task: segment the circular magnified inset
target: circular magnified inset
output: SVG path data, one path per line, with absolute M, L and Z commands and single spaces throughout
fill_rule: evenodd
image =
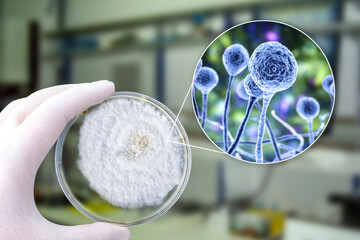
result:
M 200 125 L 210 140 L 226 153 L 241 160 L 256 163 L 272 163 L 279 162 L 292 158 L 305 150 L 317 140 L 326 127 L 334 107 L 335 85 L 331 68 L 324 54 L 314 41 L 301 31 L 289 25 L 272 21 L 253 21 L 236 26 L 226 31 L 216 38 L 205 50 L 196 67 L 193 80 L 193 89 L 192 94 L 194 111 Z
M 156 218 L 164 213 L 175 203 L 182 193 L 187 183 L 189 177 L 191 164 L 191 153 L 187 136 L 185 130 L 175 116 L 166 106 L 151 98 L 137 93 L 125 92 L 117 92 L 106 101 L 89 109 L 69 122 L 59 138 L 56 147 L 55 162 L 57 176 L 62 189 L 69 201 L 82 213 L 95 221 L 110 222 L 125 226 L 140 224 Z

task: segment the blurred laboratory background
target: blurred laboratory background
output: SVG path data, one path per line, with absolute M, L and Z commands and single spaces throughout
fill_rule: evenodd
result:
M 239 161 L 225 155 L 193 148 L 193 163 L 191 176 L 187 188 L 177 203 L 166 214 L 151 222 L 130 228 L 133 239 L 254 239 L 317 240 L 360 239 L 360 13 L 360 1 L 350 0 L 273 0 L 187 0 L 179 1 L 159 0 L 155 1 L 125 0 L 121 1 L 111 0 L 35 0 L 31 1 L 9 0 L 0 0 L 0 110 L 13 100 L 26 96 L 39 89 L 59 84 L 87 82 L 102 79 L 113 80 L 117 91 L 125 90 L 143 93 L 160 100 L 177 114 L 190 86 L 196 64 L 205 49 L 218 34 L 230 27 L 243 22 L 258 19 L 276 20 L 291 24 L 303 31 L 316 41 L 327 56 L 334 73 L 336 85 L 336 96 L 335 111 L 326 131 L 310 150 L 285 163 L 261 166 Z M 38 209 L 48 219 L 59 224 L 70 225 L 92 222 L 71 206 L 59 186 L 55 174 L 53 149 L 47 156 L 38 172 L 34 191 Z M 179 117 L 188 133 L 191 144 L 216 150 L 200 129 L 193 112 L 190 99 L 188 97 Z

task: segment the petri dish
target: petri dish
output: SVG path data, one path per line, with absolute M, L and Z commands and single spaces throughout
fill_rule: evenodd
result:
M 191 163 L 191 152 L 188 137 L 182 125 L 173 113 L 163 104 L 148 96 L 132 92 L 117 92 L 103 103 L 96 105 L 69 121 L 57 141 L 55 155 L 55 165 L 57 177 L 62 190 L 72 205 L 84 215 L 98 222 L 107 222 L 125 226 L 138 225 L 152 220 L 160 216 L 172 207 L 181 195 L 185 188 L 190 175 Z M 136 134 L 142 131 L 145 135 L 141 136 Z

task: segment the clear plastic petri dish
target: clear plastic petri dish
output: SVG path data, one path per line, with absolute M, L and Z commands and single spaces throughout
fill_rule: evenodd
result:
M 174 205 L 184 190 L 190 174 L 191 164 L 191 152 L 187 135 L 183 127 L 176 117 L 165 105 L 150 97 L 138 93 L 128 92 L 117 92 L 103 103 L 96 105 L 69 121 L 59 138 L 56 145 L 55 158 L 55 164 L 57 177 L 62 190 L 72 205 L 87 217 L 99 222 L 107 222 L 125 226 L 141 224 L 152 220 L 162 215 Z M 153 111 L 167 124 L 151 122 L 151 116 L 144 119 L 144 124 L 137 124 L 138 119 L 133 122 L 118 122 L 118 112 L 111 112 L 118 101 L 124 101 L 130 105 L 122 110 L 122 114 L 133 114 L 140 111 L 148 115 Z M 145 123 L 145 129 L 149 129 L 150 139 L 145 139 L 138 136 L 128 137 L 132 127 L 137 128 L 133 131 L 140 131 Z M 85 120 L 99 114 L 100 123 L 91 127 L 82 125 L 88 124 Z M 103 135 L 108 134 L 107 139 L 118 132 L 120 136 L 117 141 L 108 141 L 104 144 Z M 103 125 L 109 124 L 108 120 L 115 124 L 111 129 L 111 133 L 104 132 Z M 84 141 L 90 141 L 93 146 L 88 153 L 84 153 Z M 109 182 L 117 183 L 118 178 L 125 182 L 129 178 L 129 184 L 109 184 Z M 134 166 L 137 175 L 131 177 L 132 171 L 130 166 Z M 144 152 L 150 143 L 152 148 L 150 153 Z M 167 138 L 163 135 L 172 125 Z M 104 155 L 116 156 L 109 161 Z M 131 138 L 130 145 L 122 142 Z M 90 129 L 90 133 L 82 134 L 86 129 Z M 155 127 L 162 133 L 157 136 Z M 168 168 L 174 169 L 174 165 L 176 170 L 169 170 L 174 174 L 169 174 Z M 109 113 L 103 114 L 106 106 Z M 115 150 L 114 155 L 108 153 Z M 155 183 L 148 183 L 147 179 Z M 103 151 L 100 155 L 97 151 Z M 103 172 L 109 170 L 109 174 Z M 168 161 L 173 163 L 169 166 Z M 168 146 L 165 152 L 164 147 Z M 151 165 L 152 160 L 155 166 Z M 158 185 L 162 189 L 157 189 Z

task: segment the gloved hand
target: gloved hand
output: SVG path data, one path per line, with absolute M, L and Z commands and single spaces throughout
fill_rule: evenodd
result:
M 34 186 L 35 176 L 40 165 L 46 155 L 56 141 L 68 121 L 91 106 L 99 103 L 105 100 L 114 93 L 114 84 L 108 81 L 97 81 L 99 82 L 56 86 L 38 91 L 25 98 L 17 100 L 9 104 L 0 114 L 0 235 L 0 239 L 8 240 L 37 239 L 49 239 L 53 240 L 80 239 L 88 240 L 103 239 L 129 239 L 130 235 L 129 229 L 106 223 L 96 223 L 88 225 L 74 226 L 61 226 L 48 221 L 37 210 L 34 199 Z

